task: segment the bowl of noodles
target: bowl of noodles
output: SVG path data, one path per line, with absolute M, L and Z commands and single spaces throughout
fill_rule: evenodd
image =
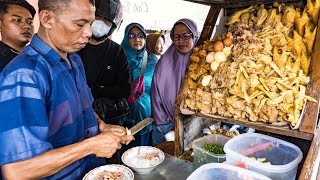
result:
M 87 173 L 83 178 L 83 180 L 134 180 L 134 174 L 131 169 L 122 165 L 112 164 L 109 165 L 101 166 L 94 169 Z
M 130 149 L 123 153 L 122 157 L 122 161 L 125 165 L 129 167 L 137 173 L 140 174 L 146 174 L 150 172 L 162 162 L 164 161 L 165 157 L 164 153 L 159 149 L 154 147 L 148 146 L 139 146 Z

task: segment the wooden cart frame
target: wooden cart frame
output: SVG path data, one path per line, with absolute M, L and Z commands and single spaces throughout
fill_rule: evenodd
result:
M 318 100 L 318 103 L 308 102 L 307 101 L 305 113 L 300 126 L 298 130 L 292 130 L 288 128 L 284 128 L 273 126 L 269 126 L 266 129 L 266 124 L 257 122 L 244 121 L 236 120 L 232 118 L 228 118 L 204 115 L 200 113 L 195 114 L 195 116 L 201 116 L 212 120 L 241 125 L 276 135 L 282 136 L 291 137 L 301 142 L 299 146 L 306 149 L 307 156 L 304 161 L 302 169 L 300 173 L 299 180 L 309 180 L 312 178 L 320 179 L 320 175 L 317 177 L 319 165 L 320 159 L 319 153 L 320 143 L 320 131 L 317 127 L 318 123 L 320 91 L 320 21 L 318 21 L 316 39 L 314 44 L 309 74 L 310 78 L 310 82 L 307 87 L 307 94 L 312 97 Z M 210 38 L 214 29 L 221 9 L 223 8 L 226 10 L 234 11 L 235 9 L 249 7 L 247 6 L 258 4 L 271 4 L 276 1 L 264 0 L 185 0 L 191 2 L 203 4 L 211 6 L 209 11 L 199 40 L 198 45 L 202 43 Z M 178 157 L 183 153 L 184 143 L 183 139 L 184 135 L 184 124 L 183 126 L 184 116 L 181 112 L 180 105 L 186 97 L 186 89 L 187 84 L 184 80 L 180 89 L 175 105 L 175 141 L 174 154 Z M 279 3 L 289 3 L 299 7 L 304 7 L 306 3 L 306 0 L 278 0 Z

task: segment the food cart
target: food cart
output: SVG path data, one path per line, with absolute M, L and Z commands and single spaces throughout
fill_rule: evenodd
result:
M 300 126 L 296 129 L 292 129 L 288 126 L 275 126 L 260 122 L 257 121 L 241 120 L 230 117 L 226 117 L 201 113 L 198 111 L 191 112 L 185 111 L 182 107 L 187 95 L 187 80 L 185 79 L 182 85 L 175 104 L 175 130 L 174 153 L 175 157 L 181 157 L 185 151 L 184 137 L 187 135 L 185 131 L 186 121 L 191 116 L 201 117 L 199 121 L 204 121 L 208 122 L 212 121 L 216 121 L 239 125 L 256 129 L 260 132 L 288 141 L 298 146 L 302 150 L 304 157 L 299 166 L 298 173 L 300 179 L 320 179 L 319 166 L 320 158 L 319 154 L 320 142 L 320 131 L 318 127 L 318 122 L 320 89 L 320 56 L 319 52 L 320 46 L 320 34 L 317 32 L 315 39 L 311 56 L 311 59 L 309 71 L 310 82 L 307 86 L 306 93 L 309 96 L 317 100 L 317 102 L 306 101 L 301 117 Z M 258 5 L 260 4 L 271 5 L 276 1 L 262 0 L 186 0 L 191 2 L 203 4 L 211 6 L 200 37 L 198 44 L 199 45 L 210 39 L 218 21 L 220 20 L 219 15 L 222 9 L 224 9 L 224 15 L 230 15 L 240 9 L 246 8 L 252 5 Z M 285 3 L 301 8 L 305 7 L 307 2 L 303 0 L 279 0 L 278 3 Z M 203 126 L 198 127 L 198 132 L 202 133 Z M 318 20 L 317 29 L 315 30 L 320 31 L 320 25 Z M 209 123 L 203 123 L 203 125 L 207 125 Z

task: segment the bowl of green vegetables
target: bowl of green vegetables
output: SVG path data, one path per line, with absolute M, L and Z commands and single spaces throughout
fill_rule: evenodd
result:
M 193 152 L 194 164 L 196 168 L 199 167 L 204 164 L 211 163 L 221 163 L 225 161 L 226 161 L 226 155 L 224 151 L 223 150 L 224 144 L 231 138 L 218 134 L 212 134 L 214 135 L 205 136 L 200 138 L 193 141 L 193 146 L 192 144 Z

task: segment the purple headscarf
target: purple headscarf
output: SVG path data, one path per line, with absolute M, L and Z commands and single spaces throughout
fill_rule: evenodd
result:
M 174 121 L 174 106 L 175 100 L 180 88 L 183 78 L 184 78 L 186 69 L 189 63 L 189 60 L 193 50 L 185 54 L 180 54 L 172 43 L 163 55 L 158 62 L 155 69 L 152 83 L 151 92 L 151 100 L 152 116 L 154 119 L 154 124 L 159 125 L 167 124 Z M 174 28 L 178 23 L 182 23 L 192 32 L 193 36 L 193 42 L 195 46 L 198 39 L 198 35 L 197 26 L 193 20 L 187 19 L 180 19 L 174 24 L 170 34 L 171 39 L 173 38 Z

